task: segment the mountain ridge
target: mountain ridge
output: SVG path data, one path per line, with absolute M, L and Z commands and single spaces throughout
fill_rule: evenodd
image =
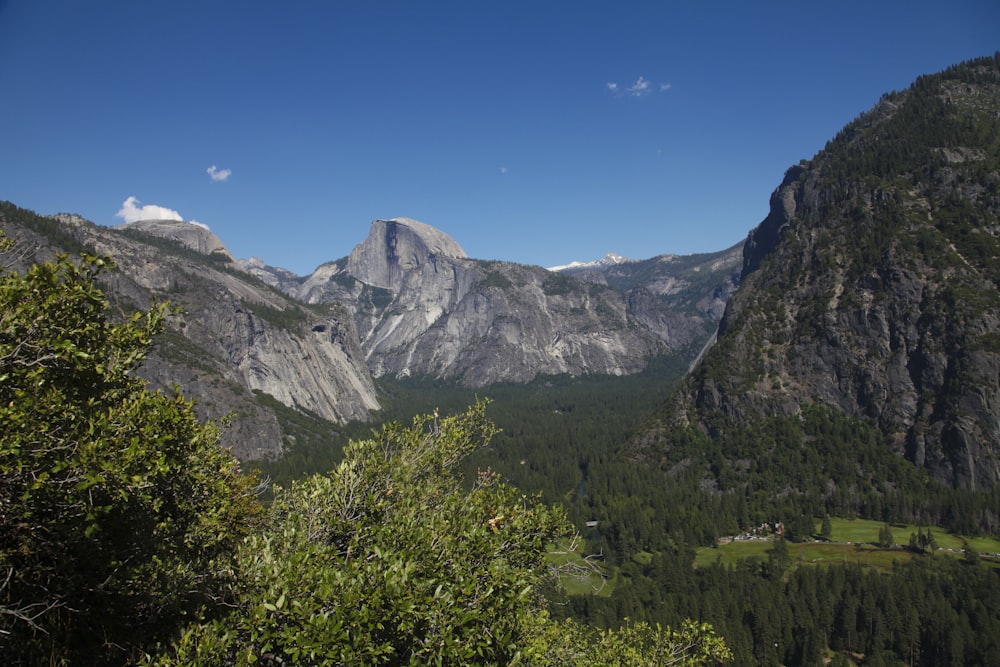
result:
M 743 249 L 742 284 L 729 301 L 719 327 L 718 341 L 661 412 L 658 427 L 636 439 L 634 450 L 657 451 L 656 429 L 695 424 L 708 433 L 722 434 L 771 415 L 795 416 L 810 404 L 826 405 L 850 417 L 871 421 L 890 437 L 894 450 L 948 485 L 986 490 L 1000 483 L 1000 434 L 995 419 L 1000 410 L 1000 292 L 1000 196 L 1000 61 L 985 58 L 920 78 L 906 91 L 888 94 L 872 109 L 848 125 L 812 159 L 790 168 L 770 199 L 770 213 L 748 236 Z
M 638 261 L 619 255 L 614 252 L 608 252 L 600 259 L 589 261 L 573 261 L 568 264 L 548 267 L 547 270 L 554 272 L 571 273 L 591 269 L 597 269 L 618 264 Z
M 322 264 L 314 273 L 297 282 L 277 281 L 292 296 L 308 303 L 344 303 L 355 311 L 355 325 L 375 377 L 423 375 L 454 381 L 467 386 L 484 386 L 497 382 L 526 382 L 540 374 L 631 374 L 643 370 L 649 357 L 662 354 L 690 354 L 713 332 L 722 310 L 671 307 L 658 292 L 645 289 L 641 279 L 624 290 L 527 265 L 469 258 L 449 236 L 431 227 L 397 221 L 374 220 L 367 238 L 356 246 L 348 258 Z M 709 288 L 695 281 L 684 282 L 678 291 L 701 290 L 723 298 L 728 292 L 718 287 L 732 278 L 732 265 L 705 271 L 718 279 Z M 706 294 L 688 294 L 689 302 L 705 299 Z
M 349 420 L 367 420 L 379 407 L 374 378 L 425 376 L 478 388 L 499 382 L 527 382 L 539 375 L 630 374 L 641 372 L 653 356 L 679 355 L 684 361 L 694 356 L 716 328 L 724 302 L 736 282 L 737 258 L 723 253 L 708 260 L 701 273 L 686 264 L 678 275 L 666 278 L 639 261 L 645 273 L 610 288 L 603 279 L 586 281 L 533 266 L 468 258 L 456 240 L 432 226 L 407 218 L 373 221 L 368 236 L 346 257 L 323 264 L 305 277 L 256 259 L 234 260 L 222 241 L 203 226 L 175 220 L 134 222 L 117 227 L 101 227 L 69 213 L 47 218 L 9 205 L 4 227 L 23 239 L 39 261 L 57 251 L 100 253 L 114 258 L 120 269 L 108 275 L 109 295 L 136 308 L 152 299 L 173 301 L 187 312 L 175 319 L 143 369 L 155 386 L 168 389 L 176 384 L 198 401 L 203 417 L 214 418 L 237 413 L 224 442 L 243 458 L 279 457 L 295 440 L 279 413 L 285 409 L 315 416 L 319 430 Z
M 336 308 L 308 308 L 241 270 L 234 269 L 228 251 L 189 238 L 189 232 L 206 239 L 207 229 L 181 222 L 109 228 L 71 217 L 48 218 L 0 201 L 3 230 L 19 244 L 11 267 L 18 270 L 29 263 L 49 260 L 58 252 L 86 252 L 112 258 L 118 269 L 102 274 L 102 285 L 115 311 L 127 313 L 146 308 L 151 301 L 170 301 L 181 312 L 168 321 L 168 327 L 139 371 L 154 387 L 170 392 L 177 386 L 195 401 L 201 418 L 222 419 L 232 416 L 222 434 L 222 445 L 244 460 L 281 457 L 293 440 L 274 408 L 257 394 L 265 394 L 290 409 L 311 414 L 331 427 L 333 423 L 366 418 L 379 406 L 374 385 L 363 361 L 351 319 Z

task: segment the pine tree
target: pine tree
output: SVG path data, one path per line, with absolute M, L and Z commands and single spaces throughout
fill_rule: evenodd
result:
M 888 524 L 884 524 L 880 530 L 878 536 L 878 546 L 885 548 L 891 548 L 894 544 L 894 538 L 890 527 Z

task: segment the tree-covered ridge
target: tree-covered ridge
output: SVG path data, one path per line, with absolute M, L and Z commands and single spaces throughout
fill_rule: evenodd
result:
M 825 147 L 822 154 L 825 174 L 831 183 L 842 183 L 866 176 L 875 181 L 889 182 L 900 176 L 907 177 L 915 188 L 934 179 L 933 174 L 956 163 L 974 162 L 973 173 L 988 181 L 997 168 L 996 153 L 998 143 L 996 109 L 1000 96 L 997 86 L 997 71 L 1000 67 L 1000 59 L 995 55 L 954 66 L 938 74 L 921 76 L 907 91 L 886 93 L 877 106 L 846 126 Z
M 7 223 L 21 225 L 33 231 L 43 238 L 54 247 L 68 253 L 79 254 L 87 252 L 93 253 L 93 249 L 79 241 L 72 233 L 67 231 L 66 226 L 53 217 L 39 215 L 32 211 L 17 206 L 11 202 L 4 200 L 0 200 L 0 223 Z
M 919 77 L 910 90 L 885 95 L 877 107 L 843 129 L 826 147 L 818 161 L 828 200 L 825 205 L 848 205 L 854 218 L 855 243 L 860 246 L 852 270 L 864 274 L 888 251 L 903 261 L 912 254 L 911 268 L 955 269 L 965 265 L 996 286 L 1000 285 L 1000 269 L 996 260 L 1000 253 L 1000 119 L 996 116 L 1000 103 L 1000 59 L 996 56 L 960 64 L 939 74 Z M 865 184 L 873 193 L 869 196 L 850 184 Z M 808 218 L 811 212 L 807 201 L 802 216 Z

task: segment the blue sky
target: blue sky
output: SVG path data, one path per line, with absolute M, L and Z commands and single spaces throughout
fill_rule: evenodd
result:
M 405 216 L 426 222 L 452 235 L 470 256 L 549 266 L 616 252 L 633 258 L 719 250 L 738 242 L 767 214 L 768 197 L 788 167 L 815 154 L 842 126 L 875 104 L 883 92 L 906 88 L 918 76 L 1000 49 L 1000 4 L 996 0 L 795 2 L 385 1 L 0 0 L 0 197 L 41 213 L 76 212 L 99 224 L 116 225 L 150 205 L 209 226 L 238 257 L 256 256 L 304 275 L 323 262 L 345 256 L 366 236 L 371 219 Z

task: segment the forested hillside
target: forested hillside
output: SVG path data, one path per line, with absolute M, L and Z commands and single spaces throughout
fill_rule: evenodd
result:
M 793 525 L 802 517 L 855 514 L 889 521 L 920 520 L 967 532 L 997 532 L 1000 519 L 995 464 L 1000 446 L 995 440 L 1000 355 L 991 342 L 996 335 L 1000 300 L 996 275 L 1000 228 L 1000 69 L 997 58 L 986 58 L 921 79 L 911 90 L 886 96 L 875 110 L 852 123 L 809 163 L 793 169 L 772 198 L 772 213 L 750 236 L 746 244 L 743 283 L 729 304 L 716 345 L 626 451 L 632 460 L 648 464 L 645 470 L 616 462 L 587 481 L 608 490 L 592 494 L 593 514 L 622 516 L 610 540 L 620 549 L 655 547 L 665 533 L 681 529 L 691 543 L 701 543 L 770 519 Z M 645 477 L 644 485 L 669 488 L 667 494 L 622 494 L 622 478 Z M 644 516 L 655 516 L 659 527 L 644 528 Z

